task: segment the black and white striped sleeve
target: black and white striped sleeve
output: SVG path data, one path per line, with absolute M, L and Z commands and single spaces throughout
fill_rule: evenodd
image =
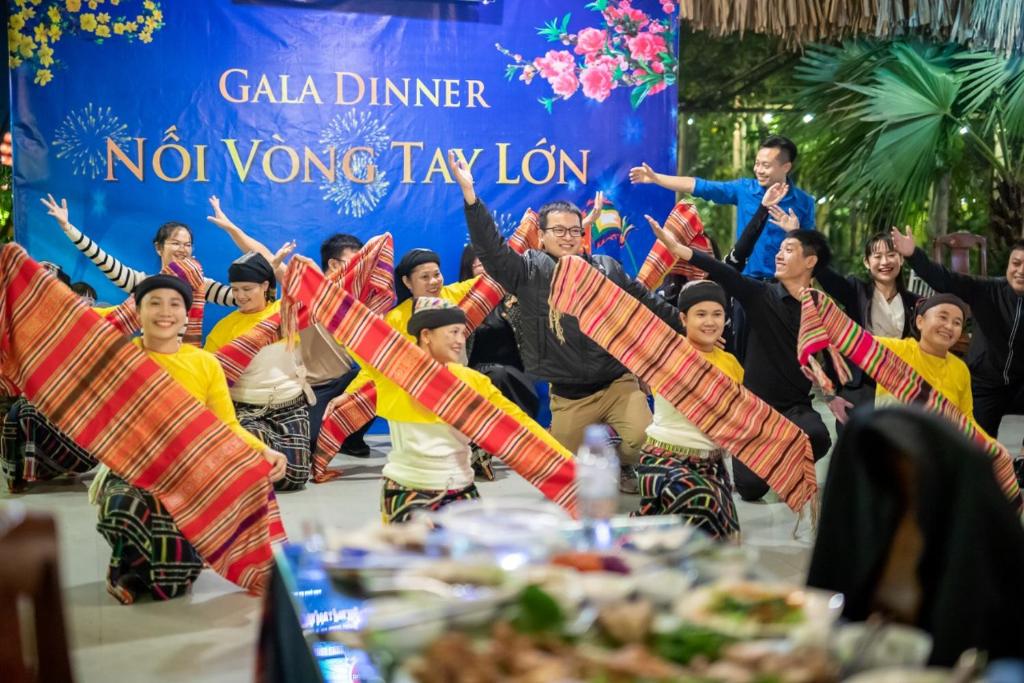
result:
M 234 296 L 229 286 L 206 277 L 205 282 L 206 286 L 205 293 L 205 299 L 209 302 L 224 306 L 232 307 L 236 305 Z
M 93 241 L 72 225 L 68 225 L 65 232 L 75 247 L 96 265 L 103 274 L 119 288 L 130 293 L 139 282 L 146 277 L 144 272 L 131 269 L 114 257 L 108 254 Z

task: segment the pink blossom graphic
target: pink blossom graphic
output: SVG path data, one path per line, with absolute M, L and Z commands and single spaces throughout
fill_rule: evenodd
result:
M 568 70 L 557 74 L 554 78 L 549 79 L 554 93 L 566 100 L 575 93 L 579 87 L 579 82 L 573 70 Z
M 570 28 L 572 13 L 550 20 L 537 33 L 550 43 L 558 43 L 569 49 L 551 49 L 532 59 L 524 58 L 519 50 L 509 50 L 499 44 L 495 47 L 511 61 L 506 67 L 506 78 L 511 81 L 517 76 L 519 81 L 528 86 L 535 82 L 546 83 L 551 89 L 550 96 L 540 97 L 539 101 L 550 113 L 555 101 L 568 99 L 580 89 L 586 98 L 603 103 L 620 87 L 630 90 L 630 103 L 635 109 L 648 97 L 662 92 L 677 82 L 678 61 L 675 55 L 677 0 L 594 0 L 585 6 L 595 13 L 596 25 L 584 26 L 573 32 Z M 633 5 L 633 1 L 661 8 L 663 14 L 649 14 Z
M 599 102 L 603 102 L 610 94 L 614 84 L 611 70 L 605 65 L 587 67 L 581 71 L 580 82 L 582 83 L 584 95 Z
M 607 31 L 591 28 L 586 28 L 579 32 L 574 53 L 590 56 L 600 53 L 604 47 L 607 37 Z
M 657 58 L 658 54 L 666 51 L 666 44 L 664 38 L 660 35 L 645 32 L 641 33 L 634 37 L 628 37 L 626 41 L 629 48 L 631 57 L 635 60 L 642 63 L 651 61 Z

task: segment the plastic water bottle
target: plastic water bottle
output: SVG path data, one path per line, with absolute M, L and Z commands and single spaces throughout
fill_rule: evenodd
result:
M 609 547 L 612 541 L 610 519 L 618 510 L 620 465 L 616 452 L 610 442 L 607 428 L 602 425 L 590 425 L 585 430 L 583 443 L 578 451 L 575 462 L 577 493 L 577 509 L 583 528 L 585 544 L 591 548 L 602 549 Z

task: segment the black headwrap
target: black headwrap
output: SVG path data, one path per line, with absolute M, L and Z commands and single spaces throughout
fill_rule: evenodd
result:
M 158 274 L 147 277 L 137 284 L 132 293 L 137 307 L 141 305 L 141 301 L 146 294 L 157 289 L 172 289 L 180 293 L 184 300 L 186 308 L 190 309 L 193 302 L 193 292 L 191 286 L 183 280 L 176 276 L 167 274 Z
M 440 256 L 432 250 L 424 248 L 415 248 L 406 253 L 399 262 L 394 272 L 394 279 L 397 299 L 396 303 L 401 303 L 412 296 L 411 292 L 401 278 L 411 275 L 412 270 L 421 265 L 429 263 L 434 263 L 440 266 Z
M 962 299 L 955 295 L 950 293 L 939 293 L 919 301 L 916 308 L 916 315 L 924 315 L 926 311 L 939 305 L 946 304 L 950 304 L 958 307 L 962 311 L 965 323 L 969 315 L 969 310 L 967 305 Z
M 271 290 L 276 288 L 276 280 L 273 268 L 264 256 L 256 252 L 248 252 L 233 262 L 228 268 L 228 280 L 232 283 L 240 282 L 255 283 L 269 282 Z
M 684 313 L 695 304 L 707 301 L 717 302 L 726 308 L 727 298 L 724 289 L 718 284 L 709 280 L 699 280 L 686 283 L 680 290 L 677 301 L 677 308 Z
M 418 338 L 420 332 L 425 329 L 432 329 L 457 324 L 466 324 L 467 320 L 465 312 L 460 308 L 439 298 L 431 297 L 417 297 L 413 303 L 413 313 L 407 325 L 407 332 L 414 337 Z

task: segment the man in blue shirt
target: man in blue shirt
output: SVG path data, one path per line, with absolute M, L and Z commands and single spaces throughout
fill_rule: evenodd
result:
M 775 183 L 787 183 L 789 174 L 797 157 L 797 148 L 791 140 L 780 136 L 773 136 L 766 139 L 759 148 L 753 169 L 755 177 L 724 181 L 711 181 L 696 177 L 674 176 L 656 173 L 646 163 L 629 171 L 632 183 L 653 183 L 670 190 L 721 204 L 737 205 L 736 239 L 740 235 L 761 204 L 765 191 Z M 742 274 L 766 281 L 773 278 L 775 270 L 775 257 L 787 233 L 773 222 L 769 222 L 747 262 Z M 797 218 L 801 229 L 815 229 L 815 202 L 813 197 L 791 184 L 789 192 L 777 205 L 780 209 Z

